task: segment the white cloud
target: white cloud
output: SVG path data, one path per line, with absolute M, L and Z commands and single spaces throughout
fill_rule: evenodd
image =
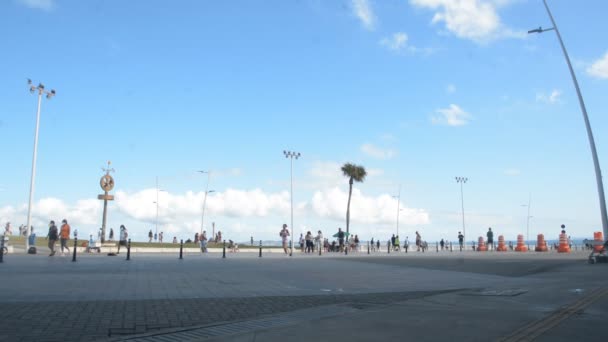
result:
M 486 42 L 502 37 L 521 38 L 525 37 L 525 32 L 516 32 L 503 26 L 497 11 L 498 7 L 506 5 L 512 1 L 498 0 L 491 1 L 485 0 L 410 0 L 411 4 L 418 7 L 425 8 L 435 11 L 433 18 L 431 22 L 435 24 L 443 22 L 447 30 L 460 38 L 467 39 L 477 42 Z
M 456 86 L 452 84 L 448 84 L 446 87 L 446 91 L 448 94 L 452 94 L 456 92 Z
M 588 74 L 594 77 L 602 79 L 608 79 L 608 52 L 606 52 L 606 54 L 601 58 L 597 60 L 590 66 L 586 70 Z
M 539 102 L 547 104 L 556 104 L 560 102 L 561 101 L 560 96 L 561 98 L 562 92 L 559 90 L 555 89 L 549 94 L 541 93 L 537 93 L 536 96 L 536 101 Z
M 374 197 L 364 196 L 359 189 L 353 188 L 351 203 L 351 222 L 363 224 L 393 224 L 396 219 L 396 215 L 397 201 L 390 195 L 384 194 Z M 315 192 L 312 199 L 312 209 L 315 215 L 337 221 L 345 222 L 346 206 L 348 199 L 348 191 L 336 187 L 328 190 L 320 191 Z M 427 224 L 430 222 L 428 212 L 422 209 L 409 208 L 401 203 L 402 212 L 401 210 L 400 223 L 412 225 Z
M 432 123 L 437 124 L 452 126 L 461 126 L 465 125 L 469 122 L 471 118 L 470 114 L 466 112 L 457 105 L 451 104 L 448 108 L 435 110 L 439 115 L 431 118 Z
M 366 143 L 361 146 L 361 150 L 364 154 L 373 158 L 385 160 L 391 159 L 396 155 L 396 151 L 395 151 L 391 149 L 383 149 L 368 143 Z
M 504 169 L 504 174 L 508 176 L 519 176 L 521 173 L 522 172 L 518 169 L 514 168 L 510 168 L 505 170 Z
M 375 16 L 368 0 L 352 0 L 352 7 L 353 13 L 361 22 L 364 27 L 368 30 L 374 30 L 376 21 L 376 17 Z
M 208 195 L 206 203 L 206 213 L 217 216 L 236 217 L 264 217 L 272 214 L 281 215 L 287 213 L 290 207 L 290 198 L 288 192 L 266 193 L 259 189 L 247 190 L 229 189 L 222 192 L 218 192 Z M 201 215 L 204 196 L 204 192 L 196 193 L 189 191 L 183 194 L 173 194 L 162 191 L 159 195 L 159 215 L 164 223 L 178 223 L 182 218 L 195 219 Z M 156 215 L 156 206 L 153 202 L 156 197 L 156 189 L 148 189 L 133 193 L 121 191 L 116 192 L 116 203 L 119 210 L 129 217 L 139 220 L 154 222 Z
M 409 38 L 407 34 L 403 32 L 396 32 L 391 36 L 382 38 L 379 42 L 379 44 L 387 49 L 396 53 L 402 54 L 407 53 L 411 54 L 420 53 L 428 55 L 436 51 L 432 48 L 421 48 L 408 44 Z
M 52 0 L 17 0 L 17 2 L 30 8 L 34 9 L 38 9 L 48 11 L 52 10 L 54 6 L 54 1 Z
M 402 32 L 398 32 L 393 34 L 390 38 L 386 37 L 380 40 L 380 44 L 393 51 L 400 51 L 404 49 L 408 46 L 408 37 L 406 33 Z

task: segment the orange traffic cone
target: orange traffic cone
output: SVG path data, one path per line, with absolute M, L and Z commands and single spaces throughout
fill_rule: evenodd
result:
M 496 250 L 498 251 L 505 252 L 507 251 L 507 248 L 505 244 L 504 236 L 502 235 L 501 234 L 498 238 L 498 246 Z
M 568 244 L 567 234 L 563 233 L 559 235 L 559 240 L 558 253 L 568 253 L 570 252 L 570 248 Z
M 483 241 L 483 237 L 479 237 L 478 242 L 478 246 L 477 251 L 484 252 L 482 251 L 487 251 L 487 247 L 484 240 Z
M 603 248 L 604 241 L 603 240 L 603 233 L 601 232 L 594 232 L 594 252 L 598 253 L 602 252 Z
M 548 250 L 546 242 L 543 234 L 538 234 L 537 237 L 537 244 L 535 248 L 535 251 L 540 252 L 547 252 Z
M 517 237 L 517 245 L 515 249 L 515 251 L 520 252 L 525 252 L 528 250 L 527 246 L 525 246 L 524 242 L 524 238 L 522 234 L 519 234 Z

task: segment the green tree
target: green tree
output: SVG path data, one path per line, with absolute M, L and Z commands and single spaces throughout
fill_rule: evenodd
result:
M 342 166 L 341 170 L 342 170 L 344 176 L 349 178 L 349 194 L 346 215 L 346 231 L 348 236 L 349 231 L 350 217 L 350 207 L 352 192 L 353 184 L 356 180 L 356 182 L 363 182 L 367 174 L 365 168 L 355 164 L 347 163 Z

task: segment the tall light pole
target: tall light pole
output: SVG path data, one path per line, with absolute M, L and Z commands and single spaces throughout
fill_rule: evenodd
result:
M 577 79 L 573 69 L 566 49 L 561 37 L 559 30 L 548 6 L 546 0 L 542 0 L 553 26 L 552 28 L 544 29 L 541 27 L 528 31 L 528 33 L 541 33 L 547 31 L 553 30 L 555 31 L 560 44 L 570 72 L 571 77 L 575 87 L 585 124 L 593 160 L 599 197 L 601 217 L 603 232 L 605 239 L 608 235 L 608 219 L 602 177 L 594 139 L 587 112 Z
M 397 196 L 393 196 L 393 198 L 397 199 L 397 213 L 396 226 L 397 236 L 399 236 L 399 225 L 400 207 L 400 196 L 401 186 L 399 186 L 399 191 Z
M 287 151 L 284 150 L 283 152 L 286 158 L 289 158 L 291 167 L 290 168 L 290 182 L 291 186 L 290 187 L 291 209 L 291 245 L 290 256 L 294 255 L 293 254 L 293 246 L 294 248 L 293 240 L 293 236 L 295 232 L 293 224 L 293 161 L 294 157 L 297 160 L 301 155 L 299 152 Z
M 202 209 L 201 229 L 200 234 L 202 235 L 204 228 L 204 217 L 205 213 L 206 201 L 208 193 L 211 193 L 215 191 L 213 190 L 208 190 L 209 186 L 210 178 L 210 171 L 204 171 L 200 170 L 199 173 L 203 174 L 207 174 L 207 181 L 205 189 L 203 204 Z
M 460 177 L 456 176 L 455 179 L 461 186 L 461 195 L 462 215 L 463 235 L 464 236 L 463 240 L 466 245 L 466 230 L 465 225 L 464 206 L 463 188 L 463 184 L 467 182 L 469 178 L 464 177 Z
M 152 202 L 156 204 L 156 215 L 155 232 L 156 234 L 154 235 L 158 236 L 158 227 L 159 209 L 159 192 L 167 192 L 164 190 L 159 189 L 158 181 L 158 177 L 156 177 L 156 201 L 154 202 Z
M 526 233 L 527 231 L 526 237 L 526 241 L 529 241 L 529 224 L 531 216 L 530 217 L 531 203 L 531 193 L 529 196 L 529 201 L 527 205 L 525 204 L 522 205 L 522 207 L 527 207 L 527 224 L 526 226 L 527 228 Z
M 33 85 L 31 80 L 28 78 L 28 83 L 29 89 L 31 93 L 35 93 L 37 90 L 38 96 L 36 122 L 33 156 L 31 175 L 28 210 L 26 230 L 25 241 L 25 246 L 26 252 L 29 248 L 29 236 L 31 228 L 31 210 L 33 201 L 35 186 L 36 164 L 39 129 L 41 106 L 42 96 L 45 95 L 48 100 L 57 94 L 53 88 L 50 92 L 46 91 L 44 86 L 41 82 L 37 87 Z

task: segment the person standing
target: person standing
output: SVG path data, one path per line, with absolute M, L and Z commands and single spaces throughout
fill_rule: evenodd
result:
M 284 251 L 285 254 L 288 254 L 287 250 L 288 246 L 288 239 L 290 235 L 289 230 L 286 228 L 289 227 L 285 224 L 283 224 L 283 227 L 281 231 L 280 230 L 280 235 L 282 242 L 282 244 Z
M 159 235 L 159 243 L 162 243 L 163 241 L 163 235 L 164 235 L 162 231 L 161 231 Z
M 417 247 L 417 251 L 420 251 L 421 245 L 421 236 L 417 230 L 416 233 L 416 242 L 415 242 Z
M 114 241 L 114 233 L 113 228 L 110 228 L 109 239 L 109 241 Z
M 58 230 L 56 226 L 54 221 L 50 221 L 49 226 L 49 231 L 47 236 L 48 240 L 48 246 L 51 252 L 48 256 L 54 256 L 56 252 L 55 251 L 55 245 L 58 239 Z
M 308 231 L 305 237 L 305 251 L 307 254 L 313 252 L 313 237 L 311 231 Z
M 464 241 L 464 236 L 459 230 L 458 234 L 458 238 L 460 249 L 462 250 L 464 246 L 463 247 Z
M 69 242 L 70 232 L 70 227 L 68 224 L 66 219 L 62 219 L 62 225 L 60 229 L 60 235 L 61 251 L 63 254 L 64 248 L 67 249 L 68 253 L 70 253 L 70 249 L 67 245 L 68 240 Z
M 199 234 L 197 231 L 194 236 L 194 242 L 195 244 L 199 243 Z
M 119 237 L 119 241 L 117 254 L 119 254 L 121 245 L 122 246 L 127 246 L 127 241 L 128 233 L 126 227 L 123 225 L 121 225 L 120 228 Z
M 493 233 L 491 227 L 488 229 L 487 236 L 487 247 L 489 251 L 490 249 L 490 245 L 492 250 L 494 249 L 493 237 Z
M 344 244 L 345 234 L 340 227 L 337 234 L 338 236 L 338 237 L 340 252 L 344 252 Z
M 371 251 L 374 252 L 375 250 L 375 246 L 374 239 L 373 236 L 370 242 L 371 247 Z
M 149 243 L 151 243 L 153 238 L 153 233 L 151 229 L 148 234 L 149 239 Z
M 441 239 L 440 244 L 441 249 L 443 252 L 445 244 L 445 243 L 444 239 Z
M 202 231 L 204 232 L 200 235 L 200 242 L 201 252 L 203 253 L 207 253 L 207 242 L 206 231 Z M 197 237 L 198 238 L 199 238 L 198 234 Z
M 380 242 L 379 238 L 376 242 L 376 248 L 377 246 L 376 250 L 379 251 L 380 249 Z
M 321 230 L 320 231 L 319 229 L 318 234 L 315 238 L 316 246 L 318 249 L 320 253 L 321 253 L 323 246 L 324 241 L 323 236 Z
M 407 252 L 407 251 L 409 247 L 409 238 L 407 235 L 404 242 L 404 248 L 406 252 Z

